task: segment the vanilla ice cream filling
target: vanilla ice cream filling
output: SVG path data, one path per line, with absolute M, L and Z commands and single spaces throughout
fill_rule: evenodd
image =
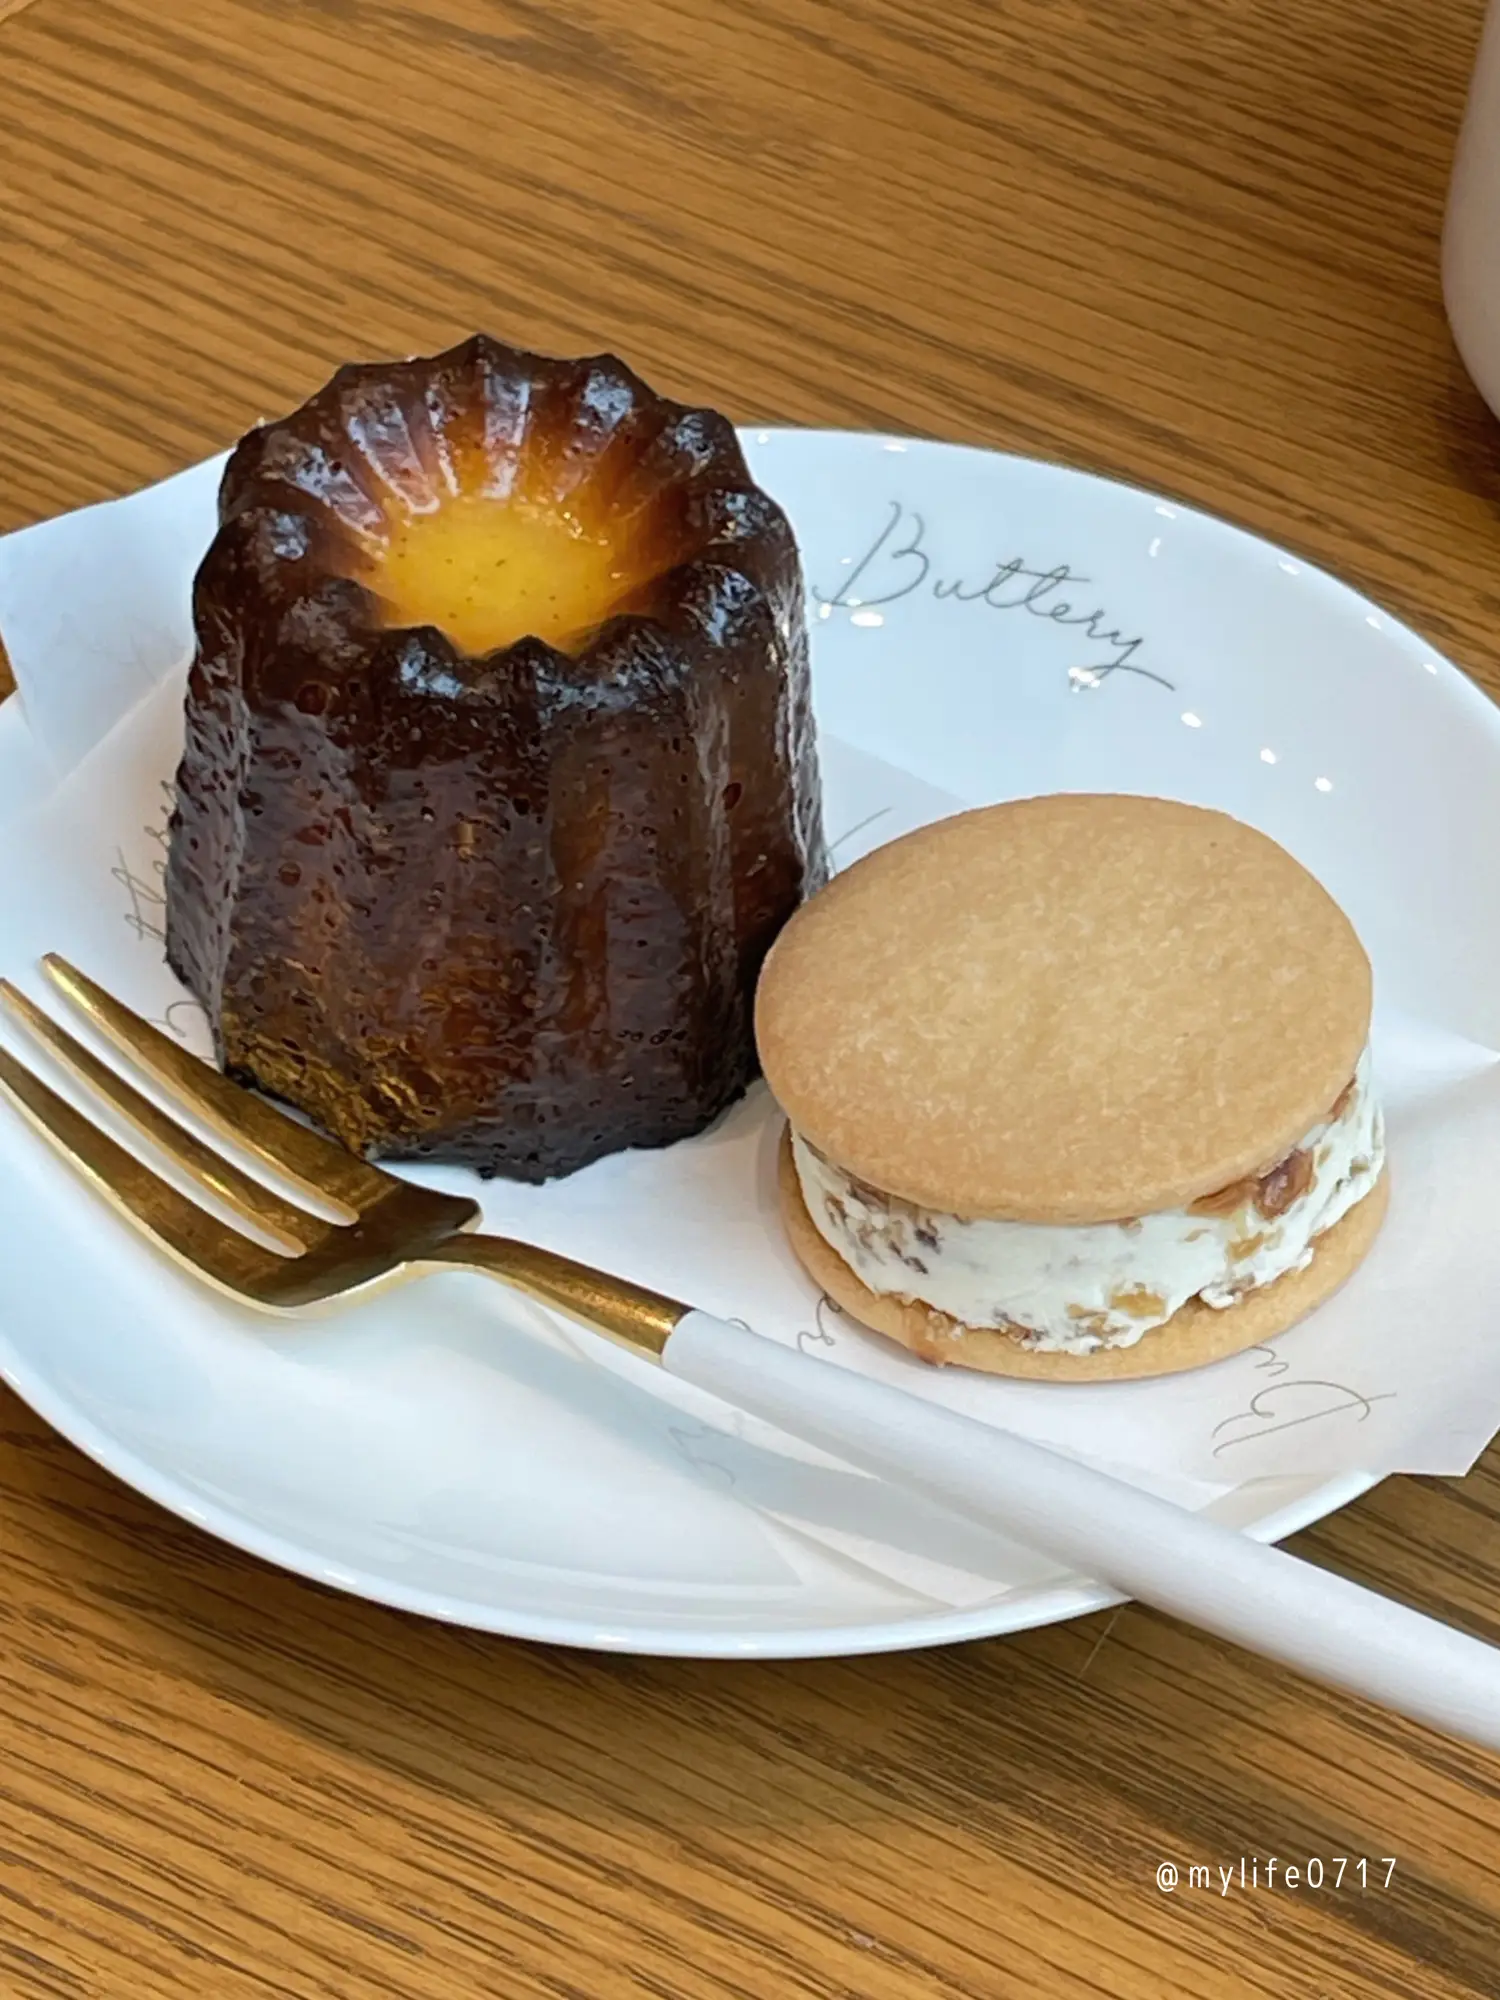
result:
M 816 1229 L 873 1293 L 927 1305 L 968 1327 L 1001 1330 L 1036 1351 L 1079 1353 L 1133 1345 L 1195 1298 L 1218 1310 L 1312 1262 L 1316 1242 L 1374 1188 L 1384 1165 L 1384 1129 L 1365 1051 L 1352 1082 L 1331 1112 L 1275 1168 L 1189 1206 L 1114 1222 L 1074 1226 L 973 1219 L 928 1210 L 870 1187 L 824 1158 L 793 1130 L 793 1156 L 807 1211 Z

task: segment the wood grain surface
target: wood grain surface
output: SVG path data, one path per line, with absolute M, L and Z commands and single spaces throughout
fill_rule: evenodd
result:
M 479 327 L 562 352 L 615 347 L 664 389 L 747 418 L 902 428 L 1047 454 L 1185 496 L 1306 552 L 1363 586 L 1500 690 L 1500 434 L 1462 375 L 1442 323 L 1436 264 L 1441 205 L 1480 0 L 567 0 L 0 0 L 0 529 L 130 488 L 204 454 L 308 392 L 339 360 L 431 348 Z M 224 1549 L 115 1484 L 0 1391 L 0 1990 L 4 1995 L 653 2000 L 1099 2000 L 1451 2000 L 1500 1994 L 1500 1764 L 1292 1679 L 1139 1609 L 947 1653 L 801 1665 L 687 1665 L 556 1654 L 428 1625 L 320 1591 Z M 1299 1549 L 1500 1640 L 1500 1452 L 1464 1483 L 1397 1480 L 1297 1542 Z M 1390 1887 L 1159 1892 L 1154 1868 L 1270 1856 L 1396 1856 Z

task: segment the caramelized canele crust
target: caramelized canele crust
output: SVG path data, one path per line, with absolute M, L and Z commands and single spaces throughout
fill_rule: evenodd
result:
M 541 1180 L 626 1146 L 660 1145 L 702 1129 L 755 1074 L 750 1004 L 760 962 L 781 925 L 826 875 L 798 552 L 783 513 L 751 481 L 731 426 L 716 414 L 665 403 L 613 357 L 554 362 L 478 337 L 434 359 L 344 369 L 296 414 L 251 432 L 232 455 L 220 493 L 220 528 L 195 581 L 196 646 L 167 872 L 168 958 L 208 1010 L 227 1069 L 298 1106 L 356 1150 Z M 573 594 L 592 626 L 568 632 L 569 603 L 546 609 L 557 644 L 532 636 L 470 654 L 435 625 L 399 622 L 457 545 L 437 535 L 426 558 L 414 539 L 443 508 L 478 501 L 519 507 L 530 527 L 583 546 L 588 587 Z M 546 597 L 544 572 L 522 594 L 532 610 Z

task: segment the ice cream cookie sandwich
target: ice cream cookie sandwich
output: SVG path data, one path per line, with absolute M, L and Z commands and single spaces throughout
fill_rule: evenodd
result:
M 783 1214 L 797 1257 L 836 1304 L 926 1358 L 1008 1375 L 1087 1381 L 1174 1372 L 1242 1350 L 1290 1327 L 1342 1285 L 1371 1247 L 1386 1208 L 1384 1131 L 1370 1075 L 1371 970 L 1351 923 L 1311 874 L 1269 838 L 1220 813 L 1147 797 L 1065 794 L 977 809 L 921 829 L 854 864 L 793 918 L 767 957 L 757 1000 L 757 1036 L 767 1080 L 790 1120 L 780 1168 Z

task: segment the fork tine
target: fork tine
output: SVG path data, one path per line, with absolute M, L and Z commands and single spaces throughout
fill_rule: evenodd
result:
M 343 1204 L 354 1216 L 400 1183 L 327 1138 L 303 1126 L 261 1098 L 235 1084 L 133 1012 L 58 954 L 48 954 L 41 963 L 51 979 L 72 1003 L 132 1059 L 217 1130 L 293 1178 L 314 1193 Z
M 65 1158 L 139 1228 L 202 1275 L 230 1291 L 254 1297 L 272 1288 L 288 1261 L 223 1224 L 154 1173 L 29 1070 L 7 1050 L 0 1048 L 0 1087 Z
M 125 1116 L 169 1157 L 232 1208 L 272 1234 L 294 1252 L 308 1249 L 331 1225 L 308 1215 L 244 1172 L 173 1119 L 57 1023 L 9 981 L 0 979 L 0 1002 L 23 1022 L 30 1034 L 76 1074 L 101 1098 Z

